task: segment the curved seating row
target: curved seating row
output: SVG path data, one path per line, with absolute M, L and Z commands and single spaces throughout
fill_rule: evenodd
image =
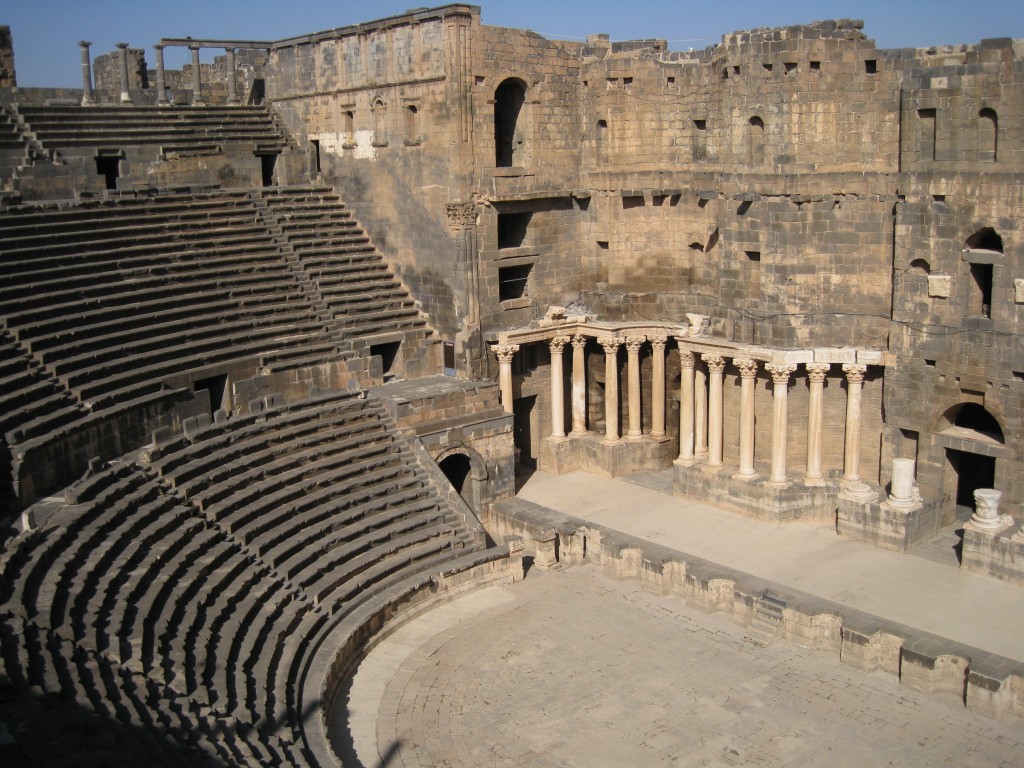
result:
M 314 284 L 328 309 L 341 324 L 341 331 L 350 338 L 386 332 L 424 329 L 426 325 L 410 295 L 387 266 L 358 224 L 333 190 L 321 188 L 278 188 L 261 191 L 266 213 L 280 229 L 283 239 L 292 247 L 305 273 Z
M 79 148 L 172 144 L 179 147 L 194 144 L 244 142 L 283 148 L 287 141 L 276 125 L 268 108 L 240 106 L 228 108 L 216 107 L 90 106 L 37 106 L 21 105 L 18 110 L 22 118 L 44 147 L 69 152 Z
M 311 658 L 340 623 L 427 584 L 434 574 L 496 554 L 480 551 L 462 519 L 435 490 L 380 404 L 357 393 L 323 393 L 309 399 L 213 424 L 162 446 L 162 453 L 144 463 L 125 461 L 102 468 L 67 490 L 67 505 L 51 522 L 0 545 L 0 634 L 5 674 L 24 696 L 31 685 L 63 706 L 83 709 L 89 722 L 112 720 L 120 724 L 114 741 L 154 749 L 154 764 L 305 765 L 313 763 L 302 739 L 308 714 L 298 700 Z

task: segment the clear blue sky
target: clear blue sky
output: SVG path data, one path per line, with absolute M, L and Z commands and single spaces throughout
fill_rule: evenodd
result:
M 548 37 L 581 38 L 593 33 L 609 33 L 613 40 L 654 37 L 670 40 L 672 49 L 701 48 L 720 41 L 722 34 L 742 29 L 797 24 L 825 18 L 862 18 L 866 34 L 884 48 L 913 47 L 957 43 L 975 43 L 989 37 L 1024 37 L 1024 4 L 1019 0 L 868 0 L 837 2 L 826 0 L 614 0 L 495 0 L 481 3 L 483 23 L 529 29 Z M 412 7 L 444 4 L 410 0 L 377 0 L 371 3 L 348 0 L 177 0 L 7 0 L 0 4 L 0 23 L 13 27 L 18 85 L 81 87 L 78 39 L 93 41 L 93 57 L 114 49 L 116 41 L 147 48 L 147 60 L 153 66 L 152 44 L 162 37 L 191 37 L 273 40 L 393 15 Z M 168 55 L 167 67 L 179 67 L 185 58 L 180 60 Z M 213 52 L 204 52 L 204 61 L 212 58 Z

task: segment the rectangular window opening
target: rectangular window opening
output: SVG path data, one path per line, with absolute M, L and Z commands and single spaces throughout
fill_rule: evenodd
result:
M 532 217 L 532 211 L 513 213 L 498 213 L 497 218 L 497 236 L 499 249 L 520 247 L 526 244 L 529 225 Z
M 745 255 L 750 262 L 761 262 L 761 251 L 745 251 Z
M 673 76 L 669 76 L 665 79 L 667 79 L 667 83 L 671 85 L 675 83 L 675 77 Z
M 771 63 L 762 63 L 762 65 L 763 69 L 767 72 L 772 72 L 773 68 L 773 64 Z
M 455 376 L 456 372 L 455 367 L 455 346 L 454 342 L 446 341 L 443 344 L 443 372 L 445 376 Z
M 821 62 L 813 60 L 809 62 L 809 69 L 813 72 L 817 72 L 821 70 Z
M 784 62 L 784 69 L 786 74 L 789 74 L 797 69 L 797 62 Z
M 498 273 L 499 283 L 499 300 L 504 301 L 525 298 L 529 295 L 528 290 L 528 279 L 533 266 L 532 264 L 513 266 L 499 267 Z
M 877 73 L 877 60 L 865 60 L 865 71 L 867 75 L 872 75 Z
M 382 373 L 385 380 L 393 378 L 393 372 L 401 345 L 400 341 L 377 344 L 370 345 L 370 356 L 380 356 L 382 365 Z

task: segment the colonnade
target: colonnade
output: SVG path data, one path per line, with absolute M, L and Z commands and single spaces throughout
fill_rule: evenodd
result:
M 79 41 L 81 55 L 83 86 L 82 106 L 90 106 L 96 103 L 95 98 L 89 49 L 92 42 Z M 205 106 L 202 96 L 202 88 L 199 52 L 204 45 L 198 41 L 188 44 L 191 56 L 192 106 Z M 129 43 L 117 43 L 119 63 L 120 104 L 130 105 L 134 103 L 129 90 L 128 57 Z M 156 105 L 167 106 L 170 102 L 166 95 L 166 78 L 164 60 L 164 43 L 153 45 L 156 56 Z M 232 106 L 240 104 L 236 80 L 236 47 L 224 46 L 227 57 L 227 82 L 228 92 L 226 104 Z
M 679 453 L 674 463 L 686 467 L 701 463 L 712 469 L 723 466 L 723 387 L 725 367 L 730 360 L 740 374 L 739 463 L 737 478 L 754 478 L 755 382 L 762 366 L 771 378 L 773 398 L 769 484 L 781 486 L 787 484 L 788 392 L 791 379 L 802 367 L 809 386 L 804 483 L 822 485 L 823 407 L 824 382 L 834 363 L 823 362 L 779 363 L 754 359 L 739 352 L 729 358 L 720 351 L 711 351 L 686 335 L 675 337 L 679 346 L 680 370 Z M 586 418 L 587 408 L 584 351 L 588 338 L 594 338 L 605 351 L 605 431 L 602 440 L 607 443 L 642 439 L 640 352 L 644 344 L 650 344 L 652 362 L 650 439 L 663 439 L 666 435 L 665 354 L 669 333 L 646 333 L 640 335 L 586 335 L 579 333 L 556 334 L 545 339 L 551 353 L 551 440 L 562 441 L 587 434 Z M 860 487 L 860 439 L 862 386 L 868 365 L 861 363 L 840 363 L 847 385 L 843 477 L 844 487 Z M 504 410 L 512 413 L 512 361 L 520 344 L 500 344 L 493 347 L 499 362 L 499 382 Z M 619 348 L 626 346 L 628 417 L 624 436 L 619 435 Z M 571 386 L 572 432 L 565 435 L 563 351 L 572 344 Z M 698 357 L 706 369 L 698 367 Z

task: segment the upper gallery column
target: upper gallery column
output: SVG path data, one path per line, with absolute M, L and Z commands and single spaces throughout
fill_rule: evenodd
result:
M 667 336 L 654 336 L 649 339 L 652 347 L 652 418 L 651 437 L 658 439 L 664 437 L 666 433 L 665 416 L 666 405 L 665 388 L 665 350 L 667 343 Z
M 863 364 L 844 364 L 842 368 L 846 376 L 847 384 L 847 399 L 844 454 L 844 473 L 843 480 L 852 484 L 860 484 L 859 466 L 862 387 L 867 366 Z
M 201 88 L 201 79 L 199 55 L 200 46 L 196 45 L 190 45 L 192 73 L 193 106 L 206 106 L 202 99 Z
M 623 340 L 617 337 L 609 339 L 601 340 L 600 343 L 605 352 L 605 442 L 615 442 L 619 440 L 618 427 L 619 412 L 618 403 L 618 349 Z
M 708 407 L 707 400 L 708 396 L 707 375 L 703 367 L 695 367 L 694 376 L 694 454 L 696 460 L 706 460 L 708 456 L 708 450 L 707 437 L 708 433 L 707 426 Z
M 519 345 L 495 345 L 494 350 L 499 363 L 499 385 L 501 401 L 505 413 L 513 413 L 512 377 L 511 365 L 514 354 L 519 350 Z
M 628 425 L 627 438 L 633 440 L 642 438 L 642 421 L 640 383 L 639 351 L 646 338 L 642 336 L 637 337 L 627 337 L 626 342 L 628 366 Z
M 117 43 L 116 46 L 119 50 L 119 70 L 120 104 L 133 104 L 129 90 L 128 71 L 127 55 L 128 43 Z
M 563 350 L 570 339 L 565 336 L 555 336 L 549 341 L 550 358 L 551 412 L 551 438 L 558 440 L 564 440 L 566 436 L 564 428 L 565 419 L 564 414 Z
M 720 467 L 723 463 L 723 374 L 725 363 L 723 356 L 715 354 L 702 354 L 702 358 L 707 365 L 709 373 L 708 412 L 708 458 L 707 467 Z
M 228 94 L 226 104 L 231 106 L 238 105 L 240 101 L 237 94 L 236 75 L 236 52 L 234 48 L 226 47 L 227 61 L 227 78 Z
M 156 85 L 157 95 L 156 104 L 159 106 L 169 105 L 169 101 L 166 95 L 166 85 L 164 55 L 164 44 L 154 44 L 154 48 L 156 56 Z
M 695 463 L 694 448 L 694 375 L 695 359 L 694 354 L 690 351 L 679 348 L 680 366 L 680 402 L 679 455 L 676 462 L 683 466 L 691 466 Z
M 754 444 L 755 422 L 754 418 L 755 390 L 755 384 L 758 367 L 757 361 L 747 358 L 733 360 L 740 372 L 741 382 L 740 409 L 739 460 L 738 475 L 748 477 L 754 475 Z
M 787 435 L 787 413 L 788 387 L 790 376 L 796 370 L 796 365 L 777 365 L 767 364 L 766 368 L 772 376 L 773 384 L 773 421 L 770 483 L 776 485 L 786 484 Z
M 578 436 L 587 432 L 586 417 L 586 384 L 585 355 L 586 337 L 578 333 L 572 339 L 573 350 L 571 395 L 572 401 L 572 434 Z
M 806 368 L 809 384 L 809 395 L 807 437 L 807 452 L 805 476 L 805 482 L 812 484 L 820 484 L 823 480 L 821 465 L 821 456 L 823 421 L 823 392 L 824 382 L 831 365 L 827 363 L 807 363 Z
M 79 45 L 81 50 L 81 62 L 83 89 L 82 106 L 89 106 L 95 104 L 92 79 L 91 62 L 89 49 L 92 42 L 84 41 L 79 41 Z

